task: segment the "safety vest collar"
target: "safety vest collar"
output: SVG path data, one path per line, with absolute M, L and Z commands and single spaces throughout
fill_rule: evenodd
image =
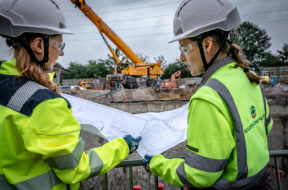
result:
M 213 74 L 219 69 L 233 62 L 235 62 L 235 60 L 231 57 L 226 57 L 216 62 L 210 66 L 208 70 L 204 73 L 202 80 L 200 84 L 200 86 L 203 86 L 208 80 L 212 75 Z
M 0 74 L 6 75 L 21 76 L 22 76 L 18 69 L 17 68 L 16 64 L 16 60 L 15 58 L 11 58 L 9 61 L 5 61 L 1 63 L 0 68 Z

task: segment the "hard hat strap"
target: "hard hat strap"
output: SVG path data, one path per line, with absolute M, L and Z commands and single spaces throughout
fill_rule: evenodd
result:
M 203 48 L 202 43 L 202 38 L 201 40 L 197 40 L 198 45 L 200 52 L 203 64 L 205 71 L 209 68 L 209 67 L 206 60 Z
M 220 47 L 219 49 L 209 63 L 207 63 L 204 52 L 203 48 L 202 43 L 201 41 L 197 41 L 199 48 L 203 64 L 205 71 L 209 70 L 208 69 L 212 64 L 215 60 L 219 54 L 221 50 L 220 51 Z
M 20 38 L 17 39 L 19 42 L 27 52 L 30 56 L 30 58 L 34 61 L 39 65 L 42 67 L 47 62 L 49 58 L 49 36 L 47 35 L 43 35 L 40 37 L 42 37 L 44 45 L 44 56 L 42 60 L 40 61 L 36 58 L 34 54 L 29 45 L 28 46 L 24 39 L 20 37 Z

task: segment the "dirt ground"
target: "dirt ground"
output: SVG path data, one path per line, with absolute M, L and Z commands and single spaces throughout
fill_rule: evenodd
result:
M 140 88 L 138 89 L 119 89 L 115 91 L 105 90 L 74 90 L 70 92 L 71 94 L 84 99 L 99 103 L 114 103 L 135 102 L 158 101 L 165 100 L 189 100 L 191 96 L 195 93 L 196 89 L 194 88 L 165 88 L 161 89 L 145 88 Z

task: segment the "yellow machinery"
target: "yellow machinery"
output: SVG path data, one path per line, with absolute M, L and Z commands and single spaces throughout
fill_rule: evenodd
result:
M 108 80 L 121 81 L 126 80 L 125 83 L 136 83 L 136 77 L 144 77 L 148 80 L 157 80 L 160 76 L 164 74 L 164 69 L 161 68 L 162 61 L 161 60 L 157 63 L 146 63 L 129 48 L 113 31 L 85 2 L 85 0 L 71 0 L 71 2 L 77 6 L 83 13 L 86 16 L 94 23 L 99 30 L 100 34 L 114 58 L 116 62 L 113 75 L 109 75 L 106 77 Z M 105 37 L 105 36 L 109 38 L 128 58 L 132 61 L 133 65 L 129 65 L 126 63 L 121 63 L 115 52 L 109 44 Z M 117 73 L 117 67 L 120 67 L 121 73 Z M 152 82 L 149 83 L 152 84 Z
M 86 81 L 87 80 L 83 80 L 79 83 L 79 87 L 80 86 L 87 89 L 91 89 L 92 88 L 91 84 Z

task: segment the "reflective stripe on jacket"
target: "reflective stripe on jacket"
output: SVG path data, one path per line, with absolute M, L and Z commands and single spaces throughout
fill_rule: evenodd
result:
M 80 182 L 90 177 L 105 173 L 114 167 L 129 155 L 129 148 L 124 140 L 120 138 L 111 141 L 103 146 L 84 151 L 84 142 L 79 138 L 80 130 L 80 125 L 73 116 L 69 102 L 59 95 L 39 84 L 21 77 L 16 67 L 15 59 L 12 59 L 8 62 L 3 62 L 0 67 L 0 140 L 0 189 L 39 190 L 60 190 L 67 189 L 67 184 L 69 184 L 71 190 L 80 189 Z
M 190 101 L 188 117 L 187 142 L 185 159 L 166 159 L 161 155 L 157 155 L 153 157 L 150 163 L 150 169 L 153 174 L 161 177 L 169 183 L 174 185 L 201 188 L 210 187 L 212 186 L 217 189 L 242 189 L 255 186 L 259 181 L 266 171 L 269 160 L 269 155 L 267 141 L 267 133 L 271 130 L 273 122 L 271 118 L 268 105 L 264 95 L 262 93 L 259 85 L 251 84 L 246 75 L 241 68 L 237 67 L 235 62 L 229 56 L 212 65 L 208 70 L 203 77 L 203 85 L 193 96 Z

